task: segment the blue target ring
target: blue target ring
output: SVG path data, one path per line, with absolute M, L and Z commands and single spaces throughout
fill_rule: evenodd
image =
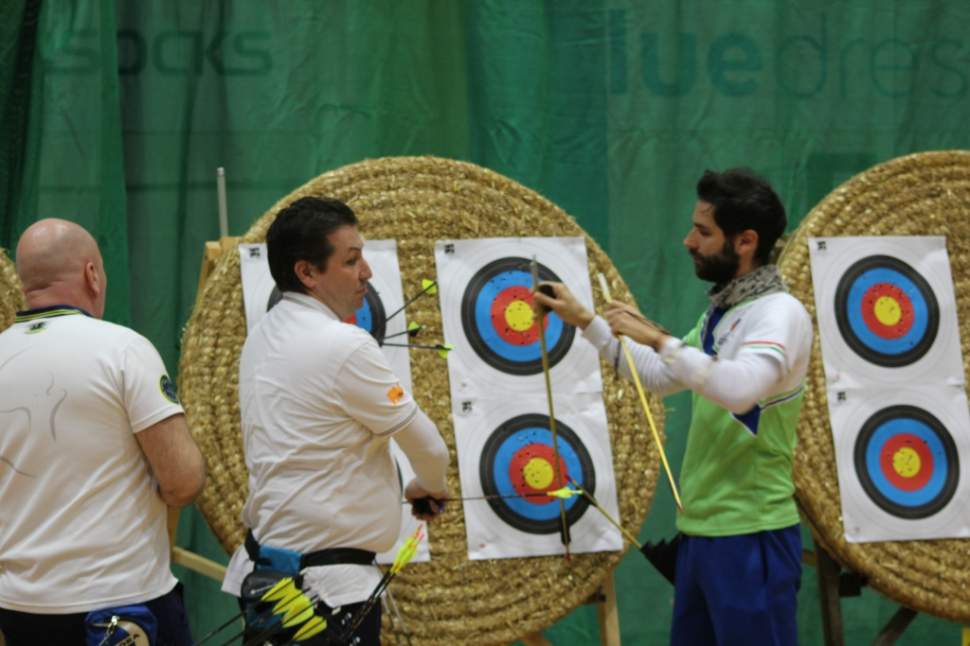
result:
M 515 345 L 504 340 L 492 320 L 492 305 L 502 292 L 510 286 L 531 286 L 531 274 L 520 270 L 501 271 L 491 277 L 480 289 L 474 303 L 476 329 L 480 332 L 482 340 L 492 351 L 507 361 L 522 364 L 541 360 L 541 349 L 538 341 L 527 345 Z M 545 330 L 547 347 L 555 347 L 563 333 L 565 325 L 558 315 L 551 313 L 548 317 L 548 324 Z
M 538 334 L 539 321 L 531 316 L 531 302 L 532 278 L 528 268 L 531 261 L 518 257 L 506 257 L 491 262 L 474 274 L 463 294 L 461 309 L 462 327 L 470 346 L 486 364 L 503 372 L 515 375 L 532 375 L 542 372 L 541 350 Z M 575 335 L 575 327 L 565 324 L 557 314 L 550 313 L 545 316 L 545 334 L 550 367 L 554 366 L 567 354 Z M 538 269 L 539 280 L 561 282 L 560 278 L 541 263 Z M 519 321 L 512 319 L 514 313 L 521 317 Z
M 372 284 L 368 282 L 364 300 L 360 308 L 355 311 L 352 322 L 372 335 L 377 341 L 380 346 L 383 342 L 386 331 L 386 314 L 381 299 Z
M 937 418 L 923 409 L 906 405 L 896 405 L 881 410 L 867 420 L 857 436 L 854 449 L 854 464 L 863 489 L 876 505 L 892 515 L 906 519 L 921 519 L 935 514 L 949 503 L 956 491 L 959 479 L 959 459 L 955 444 L 949 432 Z M 903 477 L 892 469 L 894 449 L 901 449 L 916 457 L 918 466 Z M 914 481 L 916 486 L 905 486 L 901 483 L 908 479 Z
M 853 351 L 865 360 L 883 367 L 900 367 L 912 364 L 926 354 L 932 346 L 939 329 L 939 306 L 930 285 L 915 269 L 899 259 L 889 256 L 869 256 L 853 264 L 841 278 L 837 287 L 835 301 L 836 320 L 842 337 Z M 889 302 L 896 311 L 894 320 L 882 323 L 875 312 L 880 298 Z
M 554 534 L 559 532 L 561 523 L 559 499 L 546 495 L 545 491 L 558 489 L 560 484 L 567 487 L 569 479 L 575 480 L 587 491 L 594 495 L 596 483 L 592 461 L 587 450 L 573 430 L 557 420 L 557 433 L 559 457 L 565 472 L 560 472 L 563 483 L 558 483 L 552 475 L 554 467 L 548 463 L 554 460 L 553 444 L 548 415 L 526 414 L 506 421 L 493 431 L 482 450 L 479 469 L 483 490 L 489 505 L 497 515 L 512 527 L 532 534 Z M 574 496 L 563 501 L 568 525 L 572 526 L 583 514 L 590 504 L 584 496 Z M 549 477 L 538 485 L 523 472 L 521 465 L 536 461 L 547 470 Z
M 364 300 L 360 308 L 356 310 L 350 322 L 370 333 L 377 341 L 379 345 L 383 344 L 384 337 L 386 333 L 386 315 L 382 302 L 375 288 L 368 282 Z M 282 298 L 282 294 L 278 288 L 274 286 L 267 303 L 266 311 L 272 309 Z

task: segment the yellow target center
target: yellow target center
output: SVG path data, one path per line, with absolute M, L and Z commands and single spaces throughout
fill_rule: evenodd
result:
M 520 300 L 514 300 L 506 307 L 505 314 L 505 319 L 510 328 L 518 332 L 524 332 L 530 329 L 534 323 L 534 315 L 532 307 L 524 301 Z
M 874 313 L 877 320 L 882 324 L 886 326 L 892 326 L 897 324 L 902 316 L 902 311 L 896 299 L 886 296 L 882 296 L 877 299 L 874 308 Z
M 552 466 L 547 460 L 539 458 L 531 458 L 526 464 L 523 470 L 523 474 L 526 482 L 531 488 L 538 490 L 543 490 L 550 486 L 554 477 L 554 471 Z
M 896 473 L 902 477 L 909 478 L 916 476 L 919 472 L 921 467 L 921 460 L 919 455 L 914 449 L 907 447 L 901 447 L 893 456 L 893 467 Z

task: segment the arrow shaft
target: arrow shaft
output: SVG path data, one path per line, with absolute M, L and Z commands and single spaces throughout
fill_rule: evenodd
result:
M 632 355 L 627 345 L 625 337 L 619 337 L 619 341 L 640 402 L 668 480 L 677 506 L 680 511 L 684 510 L 676 483 L 669 465 L 667 457 L 657 429 Z M 600 272 L 597 276 L 604 297 L 608 304 L 612 302 L 609 287 L 604 275 Z
M 437 345 L 421 344 L 388 343 L 384 343 L 381 345 L 392 347 L 397 347 L 417 349 L 442 350 L 443 348 Z
M 404 310 L 404 309 L 437 285 L 436 281 L 432 281 L 419 292 L 409 299 L 399 308 L 385 318 L 385 322 L 389 320 Z
M 554 456 L 554 474 L 557 487 L 562 487 L 560 460 L 558 441 L 557 424 L 554 409 L 549 361 L 543 319 L 541 313 L 536 323 L 540 344 L 540 351 L 544 380 Z M 559 498 L 559 506 L 561 527 L 566 559 L 570 560 L 570 541 L 569 528 L 567 524 L 564 499 Z M 533 289 L 537 290 L 539 286 L 538 267 L 537 259 L 533 256 L 530 266 Z

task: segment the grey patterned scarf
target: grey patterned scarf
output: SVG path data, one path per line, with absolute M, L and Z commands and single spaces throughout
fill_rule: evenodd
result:
M 787 286 L 784 282 L 775 264 L 761 266 L 727 283 L 716 285 L 709 291 L 709 297 L 713 306 L 728 309 L 741 302 L 752 298 L 775 292 L 788 292 Z

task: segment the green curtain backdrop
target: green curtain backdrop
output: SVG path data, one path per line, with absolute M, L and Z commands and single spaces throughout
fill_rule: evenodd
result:
M 748 0 L 621 1 L 425 0 L 348 2 L 207 0 L 4 0 L 0 13 L 0 108 L 4 117 L 0 156 L 0 246 L 11 248 L 25 227 L 40 217 L 59 216 L 88 226 L 102 244 L 110 280 L 107 319 L 132 326 L 156 343 L 171 371 L 177 367 L 180 335 L 193 303 L 204 241 L 218 238 L 214 170 L 224 165 L 228 176 L 230 234 L 240 234 L 278 198 L 319 173 L 372 156 L 430 154 L 472 161 L 511 177 L 563 206 L 608 252 L 647 313 L 675 331 L 688 328 L 706 300 L 681 244 L 694 200 L 693 184 L 703 169 L 745 164 L 768 176 L 790 211 L 791 228 L 837 183 L 879 161 L 919 150 L 968 147 L 970 45 L 965 37 L 970 5 L 943 1 L 811 0 L 789 3 Z M 673 591 L 637 553 L 630 553 L 615 573 L 624 644 L 663 644 L 668 640 Z M 236 606 L 213 583 L 179 568 L 197 637 L 229 616 Z M 847 644 L 869 642 L 896 607 L 867 589 L 860 598 L 843 600 Z M 545 633 L 556 644 L 590 644 L 599 639 L 594 607 L 582 607 Z M 821 626 L 815 571 L 805 568 L 798 615 L 802 643 L 821 643 Z M 224 562 L 226 558 L 196 510 L 183 513 L 179 544 Z M 668 398 L 668 450 L 676 470 L 683 452 L 690 400 L 684 395 Z M 921 615 L 899 643 L 957 642 L 958 626 Z M 675 507 L 662 482 L 640 537 L 655 538 L 671 534 Z

